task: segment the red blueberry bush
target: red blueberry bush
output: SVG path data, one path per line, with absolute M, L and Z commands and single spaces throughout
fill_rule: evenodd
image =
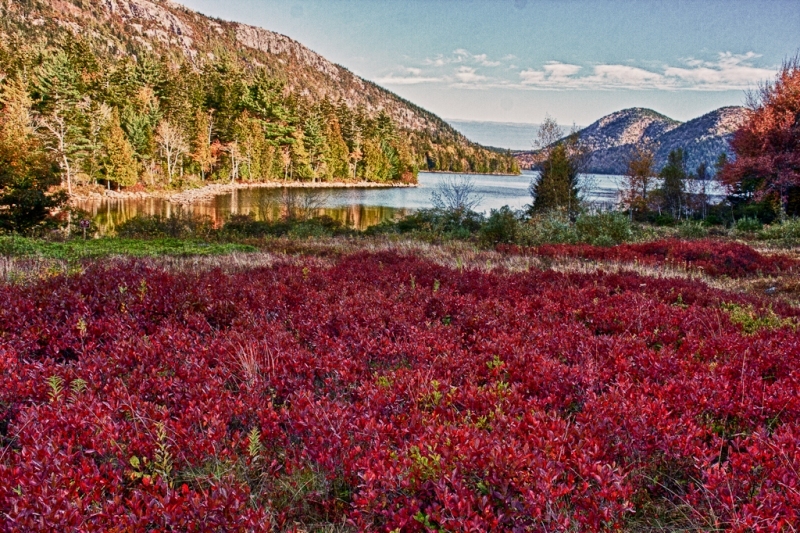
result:
M 728 241 L 704 240 L 686 241 L 675 239 L 633 244 L 623 244 L 611 247 L 604 247 L 589 245 L 572 245 L 568 244 L 546 245 L 533 248 L 523 248 L 505 245 L 500 248 L 503 252 L 530 254 L 553 258 L 575 257 L 584 259 L 633 263 L 648 265 L 669 265 L 703 272 L 710 276 L 745 277 L 758 274 L 777 274 L 783 272 L 789 272 L 798 267 L 797 261 L 784 255 L 767 256 L 744 244 Z
M 352 531 L 566 531 L 635 530 L 646 525 L 675 523 L 684 528 L 790 531 L 800 520 L 800 350 L 796 309 L 724 293 L 696 283 L 617 274 L 510 273 L 451 270 L 415 257 L 382 253 L 346 256 L 330 267 L 294 264 L 239 271 L 170 272 L 140 261 L 86 265 L 84 273 L 19 285 L 0 285 L 0 530 L 12 532 L 64 531 L 311 531 L 329 524 Z

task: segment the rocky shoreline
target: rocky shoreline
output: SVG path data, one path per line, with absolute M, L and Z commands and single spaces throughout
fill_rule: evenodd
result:
M 74 194 L 70 200 L 77 202 L 85 202 L 111 200 L 142 200 L 154 198 L 163 199 L 175 204 L 184 205 L 209 201 L 217 196 L 229 193 L 235 190 L 259 188 L 396 188 L 417 187 L 417 184 L 362 182 L 274 182 L 250 183 L 217 183 L 204 186 L 200 188 L 181 191 L 158 190 L 154 191 L 116 191 L 112 190 L 96 191 L 84 194 Z

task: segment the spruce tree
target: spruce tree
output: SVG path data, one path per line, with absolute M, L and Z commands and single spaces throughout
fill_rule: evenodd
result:
M 33 129 L 31 115 L 31 102 L 26 85 L 20 78 L 4 81 L 0 95 L 0 231 L 27 233 L 36 228 L 57 225 L 56 212 L 66 204 L 67 197 L 64 192 L 50 192 L 60 181 L 58 164 L 42 144 Z
M 673 217 L 677 219 L 681 218 L 685 207 L 686 197 L 686 184 L 687 174 L 685 166 L 685 157 L 683 149 L 674 149 L 669 153 L 667 165 L 661 170 L 660 175 L 663 181 L 661 189 L 665 209 L 670 212 Z
M 550 149 L 546 159 L 542 162 L 539 176 L 531 183 L 530 192 L 533 198 L 532 212 L 537 213 L 555 209 L 566 210 L 571 214 L 577 211 L 579 204 L 578 169 L 568 150 L 566 142 L 560 142 Z
M 105 156 L 103 163 L 105 176 L 109 183 L 114 182 L 120 187 L 129 187 L 135 185 L 138 177 L 137 164 L 133 148 L 120 124 L 119 112 L 115 109 L 112 114 L 109 126 L 103 140 Z

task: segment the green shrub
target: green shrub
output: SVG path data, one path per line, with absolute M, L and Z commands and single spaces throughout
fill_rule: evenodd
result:
M 479 238 L 482 244 L 489 245 L 493 245 L 503 243 L 513 243 L 518 242 L 521 233 L 519 216 L 515 213 L 506 205 L 498 209 L 492 209 L 489 216 L 486 221 L 479 230 Z
M 35 244 L 35 240 L 19 236 L 11 235 L 13 236 L 0 236 L 0 256 L 12 256 L 16 257 L 38 255 L 39 249 Z
M 276 236 L 284 236 L 288 234 L 292 227 L 293 223 L 284 220 L 274 221 L 258 221 L 251 215 L 231 215 L 224 225 L 220 230 L 220 234 L 225 237 L 253 237 Z
M 652 213 L 648 218 L 649 222 L 656 226 L 662 226 L 671 227 L 676 225 L 676 221 L 671 215 L 667 214 L 660 214 Z
M 751 233 L 756 232 L 761 230 L 763 226 L 760 220 L 756 218 L 750 217 L 744 217 L 735 222 L 735 230 L 740 233 Z
M 169 217 L 164 217 L 160 215 L 140 215 L 127 220 L 117 228 L 117 236 L 124 238 L 149 239 L 156 238 L 208 238 L 214 230 L 211 218 L 179 213 Z
M 435 238 L 464 240 L 468 239 L 481 230 L 485 220 L 483 215 L 468 209 L 434 208 L 432 209 L 421 209 L 396 222 L 385 222 L 367 229 L 364 233 L 371 235 L 393 233 L 405 234 L 410 233 L 422 238 L 431 237 Z
M 761 240 L 778 240 L 793 241 L 800 240 L 800 219 L 794 218 L 775 224 L 771 224 L 758 231 L 757 238 Z
M 574 243 L 578 242 L 578 236 L 574 226 L 565 212 L 553 210 L 545 213 L 541 215 L 533 216 L 527 223 L 522 225 L 518 241 L 519 244 L 528 245 L 533 245 L 567 243 Z
M 219 232 L 220 237 L 247 237 L 254 238 L 270 236 L 276 237 L 283 236 L 290 236 L 300 238 L 328 236 L 353 233 L 350 229 L 344 227 L 342 223 L 326 215 L 305 220 L 297 219 L 284 219 L 272 221 L 258 221 L 251 215 L 232 215 Z
M 678 226 L 678 235 L 683 238 L 690 239 L 703 238 L 708 236 L 708 228 L 702 222 L 696 221 L 685 221 Z
M 606 212 L 595 214 L 583 214 L 578 217 L 575 223 L 578 241 L 601 246 L 611 246 L 632 240 L 633 232 L 628 217 L 621 213 L 613 212 Z

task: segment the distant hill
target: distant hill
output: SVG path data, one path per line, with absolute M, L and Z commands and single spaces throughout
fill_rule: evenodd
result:
M 649 143 L 655 151 L 656 168 L 659 169 L 665 165 L 670 151 L 677 148 L 685 149 L 687 157 L 687 169 L 693 171 L 701 163 L 705 162 L 712 174 L 714 164 L 722 152 L 730 156 L 729 142 L 733 134 L 746 117 L 747 110 L 742 107 L 723 107 L 698 118 L 682 123 L 649 109 L 633 108 L 615 112 L 600 119 L 586 128 L 579 131 L 580 139 L 591 148 L 586 172 L 602 174 L 624 174 L 627 169 L 627 162 L 637 144 Z M 524 151 L 514 153 L 522 167 L 529 168 L 533 163 L 535 151 Z
M 485 121 L 473 121 L 450 119 L 445 119 L 448 123 L 471 140 L 485 146 L 491 146 L 499 149 L 522 150 L 530 150 L 538 132 L 539 124 L 525 123 L 516 123 Z

